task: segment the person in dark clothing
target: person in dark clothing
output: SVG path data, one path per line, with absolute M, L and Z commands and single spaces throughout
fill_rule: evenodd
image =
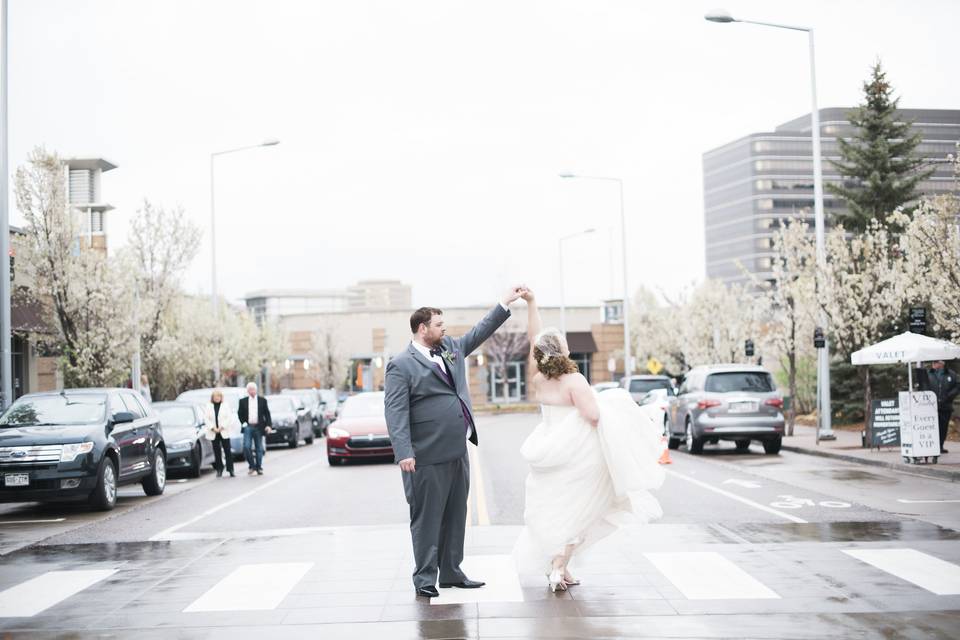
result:
M 931 363 L 930 369 L 917 369 L 919 389 L 925 391 L 933 391 L 937 397 L 938 409 L 940 443 L 941 453 L 949 453 L 944 447 L 951 417 L 953 403 L 960 392 L 960 385 L 957 374 L 947 368 L 943 359 Z
M 211 401 L 205 409 L 205 437 L 212 442 L 215 456 L 214 467 L 216 471 L 217 477 L 221 477 L 225 468 L 231 477 L 235 477 L 230 438 L 240 434 L 240 426 L 237 415 L 223 402 L 223 393 L 218 389 L 212 392 Z

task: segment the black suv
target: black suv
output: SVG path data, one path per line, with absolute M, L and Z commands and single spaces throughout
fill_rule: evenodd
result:
M 115 506 L 118 485 L 140 481 L 146 495 L 159 495 L 164 491 L 166 478 L 165 448 L 158 416 L 133 390 L 120 388 L 76 389 L 26 395 L 16 400 L 0 417 L 0 502 L 87 500 L 95 509 L 108 510 Z

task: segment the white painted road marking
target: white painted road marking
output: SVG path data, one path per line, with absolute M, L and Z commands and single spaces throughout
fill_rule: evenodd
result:
M 960 566 L 954 564 L 913 549 L 898 548 L 896 549 L 860 549 L 844 550 L 844 553 L 938 595 L 960 595 Z
M 762 485 L 756 482 L 751 481 L 747 480 L 735 479 L 728 479 L 723 482 L 723 484 L 733 484 L 747 488 L 753 489 L 756 488 L 760 488 Z
M 17 524 L 51 523 L 62 522 L 66 520 L 65 516 L 58 518 L 46 519 L 26 520 L 0 521 L 0 526 L 4 525 Z
M 465 604 L 481 602 L 523 602 L 523 595 L 514 559 L 511 555 L 485 555 L 481 556 L 466 556 L 460 567 L 469 579 L 485 581 L 486 586 L 475 589 L 439 588 L 440 597 L 430 599 L 431 605 L 456 604 Z M 547 588 L 545 577 L 543 588 Z
M 490 522 L 485 492 L 479 448 L 475 447 L 468 447 L 470 464 L 470 484 L 472 497 L 476 499 L 477 522 L 479 526 L 489 526 Z M 472 524 L 472 520 L 471 505 L 472 501 L 468 495 L 468 515 L 467 522 L 468 526 Z
M 303 471 L 319 464 L 325 460 L 321 458 L 312 462 L 302 466 L 279 477 L 240 495 L 228 501 L 211 508 L 196 516 L 178 524 L 170 527 L 156 534 L 148 540 L 152 541 L 167 540 L 172 533 L 184 527 L 199 521 L 223 509 L 230 507 L 239 502 L 284 480 Z
M 738 495 L 707 483 L 688 476 L 671 469 L 665 469 L 666 473 L 697 485 L 703 488 L 748 505 L 760 510 L 783 518 L 796 523 L 807 523 L 807 521 L 787 513 L 782 512 L 744 497 Z
M 779 595 L 738 567 L 732 562 L 717 552 L 660 552 L 644 554 L 665 577 L 687 598 L 692 600 L 715 599 L 779 599 Z
M 314 563 L 270 563 L 241 565 L 183 610 L 187 612 L 240 611 L 247 610 L 271 610 L 276 608 L 292 589 L 310 569 Z
M 78 570 L 74 571 L 51 571 L 0 592 L 0 617 L 31 617 L 106 578 L 114 574 L 117 570 Z
M 918 500 L 910 499 L 897 499 L 897 503 L 898 502 L 906 504 L 917 504 L 940 503 L 960 503 L 960 499 L 927 499 L 929 500 L 922 499 Z

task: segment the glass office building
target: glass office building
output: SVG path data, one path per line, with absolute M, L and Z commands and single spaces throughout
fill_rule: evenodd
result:
M 777 126 L 773 132 L 752 134 L 705 153 L 703 157 L 705 243 L 707 277 L 730 283 L 750 281 L 746 271 L 762 279 L 769 278 L 773 255 L 773 233 L 784 221 L 799 218 L 814 224 L 811 124 L 809 114 Z M 953 188 L 954 176 L 946 155 L 957 153 L 956 145 L 960 138 L 960 110 L 901 109 L 899 118 L 912 124 L 913 130 L 921 134 L 922 142 L 916 149 L 917 154 L 928 160 L 936 172 L 917 187 L 921 196 L 943 193 Z M 820 110 L 824 184 L 840 182 L 840 176 L 829 160 L 839 160 L 837 137 L 850 139 L 855 131 L 848 121 L 849 108 L 828 108 Z M 824 187 L 824 211 L 828 228 L 835 213 L 844 209 L 844 202 L 827 191 Z

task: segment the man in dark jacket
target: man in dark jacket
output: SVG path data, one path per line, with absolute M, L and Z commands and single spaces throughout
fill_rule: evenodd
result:
M 944 360 L 939 360 L 932 363 L 930 369 L 918 369 L 918 383 L 921 390 L 934 392 L 937 398 L 938 406 L 939 428 L 941 453 L 949 453 L 943 447 L 947 434 L 952 412 L 952 404 L 960 392 L 960 383 L 956 374 L 945 366 Z
M 249 468 L 248 475 L 258 474 L 263 476 L 262 462 L 264 451 L 264 442 L 265 434 L 270 432 L 272 425 L 271 415 L 268 406 L 267 400 L 257 393 L 258 389 L 256 384 L 252 382 L 247 385 L 247 396 L 241 399 L 238 404 L 238 417 L 242 426 L 243 440 L 243 452 Z

